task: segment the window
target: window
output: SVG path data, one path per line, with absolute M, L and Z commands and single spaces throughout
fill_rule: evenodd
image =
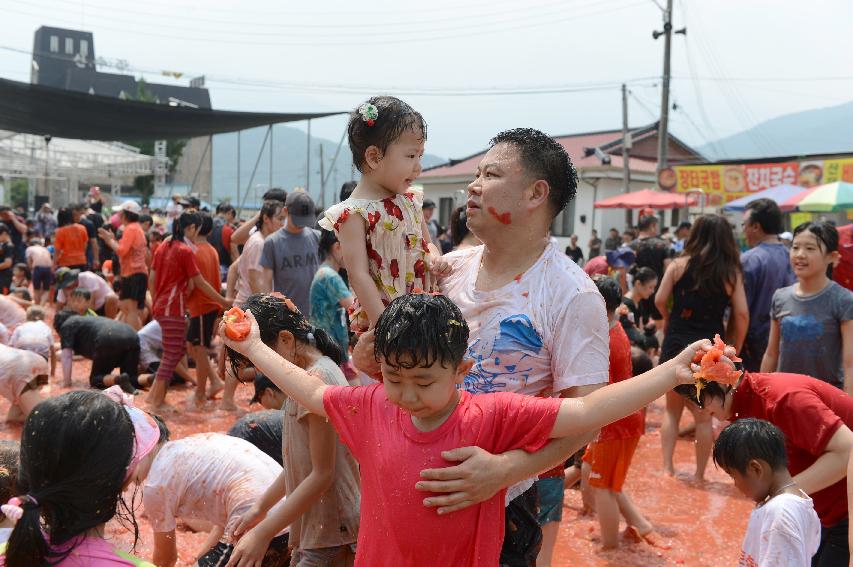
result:
M 49 48 L 51 53 L 58 53 L 59 51 L 59 37 L 55 35 L 51 35 L 53 36 L 50 36 L 50 46 Z
M 556 216 L 551 226 L 552 235 L 558 237 L 568 237 L 573 233 L 574 229 L 575 205 L 575 200 L 572 200 L 560 214 Z
M 73 38 L 65 38 L 65 54 L 69 55 L 73 55 L 74 53 L 74 42 Z
M 443 227 L 448 227 L 453 209 L 454 209 L 455 201 L 452 197 L 443 197 L 439 199 L 439 224 Z
M 88 57 L 89 53 L 89 47 L 88 40 L 82 39 L 81 39 L 79 43 L 79 52 L 81 56 L 85 58 Z

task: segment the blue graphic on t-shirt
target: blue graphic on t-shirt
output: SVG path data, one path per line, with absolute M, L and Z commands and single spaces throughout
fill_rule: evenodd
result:
M 474 360 L 474 364 L 465 379 L 464 388 L 471 393 L 486 393 L 506 390 L 506 382 L 501 378 L 511 375 L 520 380 L 526 381 L 532 368 L 519 368 L 523 360 L 532 355 L 539 354 L 543 346 L 542 340 L 529 317 L 523 314 L 516 314 L 503 319 L 499 325 L 499 332 L 495 338 L 490 352 L 479 352 L 478 348 L 484 348 L 484 342 L 479 338 L 468 347 L 467 357 Z
M 815 316 L 811 315 L 792 315 L 781 318 L 781 330 L 783 338 L 787 341 L 796 342 L 813 342 L 818 340 L 824 335 L 824 328 L 822 323 L 818 322 Z

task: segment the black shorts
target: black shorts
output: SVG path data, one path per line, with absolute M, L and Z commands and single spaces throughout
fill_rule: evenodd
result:
M 33 289 L 36 290 L 48 291 L 53 283 L 53 277 L 52 268 L 48 266 L 37 266 L 33 268 L 32 279 Z
M 170 386 L 183 385 L 187 383 L 185 379 L 176 372 L 174 372 L 170 382 Z M 149 374 L 156 375 L 160 364 L 159 362 L 153 362 L 149 364 L 145 370 L 145 372 Z
M 288 534 L 283 534 L 272 539 L 261 563 L 262 567 L 288 567 L 290 564 L 290 555 L 288 547 Z M 234 546 L 223 542 L 219 542 L 199 559 L 197 563 L 198 567 L 218 567 L 226 564 L 230 558 Z
M 215 322 L 219 315 L 219 311 L 215 310 L 199 316 L 190 318 L 186 339 L 192 345 L 202 345 L 206 347 L 210 347 L 213 335 Z
M 120 278 L 121 282 L 119 297 L 122 300 L 136 300 L 139 309 L 143 309 L 145 306 L 146 295 L 148 286 L 148 276 L 144 273 L 137 273 L 129 276 Z
M 542 531 L 536 517 L 538 510 L 538 492 L 535 483 L 532 487 L 511 501 L 505 509 L 505 530 L 500 559 L 499 567 L 535 567 L 537 557 L 541 548 L 542 540 Z
M 89 380 L 92 387 L 104 389 L 103 378 L 112 373 L 114 369 L 119 368 L 121 373 L 127 373 L 133 382 L 137 379 L 138 373 L 140 350 L 138 339 L 134 336 L 132 340 L 119 339 L 111 341 L 111 344 L 97 345 L 94 356 Z

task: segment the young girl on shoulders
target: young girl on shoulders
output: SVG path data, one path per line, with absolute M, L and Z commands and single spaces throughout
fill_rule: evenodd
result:
M 348 127 L 348 139 L 355 166 L 363 175 L 350 198 L 328 209 L 319 223 L 322 228 L 335 231 L 340 240 L 351 284 L 357 298 L 350 319 L 353 330 L 363 332 L 373 327 L 386 306 L 394 299 L 417 288 L 431 292 L 435 285 L 434 278 L 446 275 L 449 266 L 440 259 L 441 253 L 431 241 L 428 228 L 422 213 L 423 197 L 421 192 L 412 188 L 412 184 L 420 174 L 427 128 L 424 118 L 406 103 L 394 97 L 382 96 L 371 98 L 351 114 Z

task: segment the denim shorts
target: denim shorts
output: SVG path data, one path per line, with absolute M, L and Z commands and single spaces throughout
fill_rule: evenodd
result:
M 564 487 L 564 479 L 561 477 L 549 477 L 537 480 L 536 485 L 539 495 L 537 514 L 537 520 L 540 526 L 553 522 L 561 522 L 563 511 Z

